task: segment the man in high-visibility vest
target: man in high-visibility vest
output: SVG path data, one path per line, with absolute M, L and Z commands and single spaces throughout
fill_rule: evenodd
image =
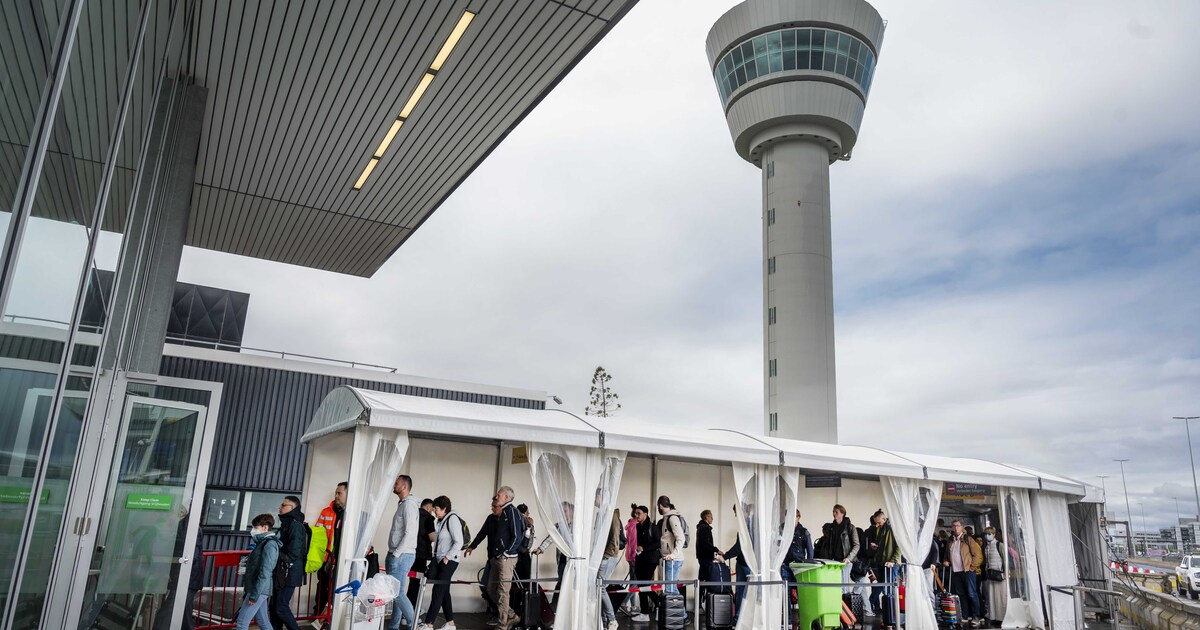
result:
M 326 507 L 322 509 L 315 525 L 325 529 L 327 542 L 326 549 L 326 560 L 322 567 L 317 571 L 317 592 L 315 598 L 315 613 L 322 614 L 330 602 L 335 578 L 336 563 L 340 550 L 341 534 L 348 487 L 348 482 L 342 482 L 337 485 L 333 501 Z

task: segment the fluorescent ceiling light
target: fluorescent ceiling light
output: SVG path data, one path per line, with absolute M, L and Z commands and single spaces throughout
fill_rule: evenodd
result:
M 374 155 L 375 158 L 381 158 L 399 131 L 404 121 L 399 119 L 398 119 L 393 122 L 389 131 L 379 146 Z
M 379 161 L 379 157 L 372 157 L 368 164 L 353 188 L 357 190 L 361 189 L 365 182 L 372 172 Z
M 398 133 L 406 119 L 410 116 L 412 112 L 429 87 L 437 73 L 443 66 L 466 31 L 476 14 L 467 10 L 461 17 L 439 51 L 428 70 L 422 77 L 399 114 L 353 187 L 354 190 L 360 190 Z
M 462 16 L 430 66 L 430 70 L 439 71 L 449 56 L 475 16 L 475 13 L 467 11 Z
M 434 78 L 434 74 L 426 72 L 408 100 L 404 107 L 399 114 L 399 118 L 407 118 L 415 107 L 417 103 L 423 95 Z

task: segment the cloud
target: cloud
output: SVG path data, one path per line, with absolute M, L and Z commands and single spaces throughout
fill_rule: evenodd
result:
M 1187 29 L 1200 18 L 1200 5 L 1184 3 L 923 3 L 879 1 L 890 27 L 855 158 L 832 168 L 839 401 L 842 441 L 1025 463 L 1095 483 L 1095 474 L 1117 475 L 1113 458 L 1126 457 L 1131 502 L 1144 502 L 1150 527 L 1174 520 L 1174 496 L 1191 487 L 1182 427 L 1169 416 L 1200 413 L 1197 270 L 1200 266 L 1200 121 L 1194 110 L 1200 98 L 1200 46 Z M 404 373 L 547 390 L 564 398 L 568 409 L 583 410 L 591 371 L 600 363 L 610 370 L 629 417 L 674 426 L 762 427 L 761 209 L 759 172 L 735 155 L 702 49 L 707 29 L 732 2 L 641 2 L 372 279 L 360 279 L 188 249 L 180 279 L 252 293 L 247 344 L 398 366 Z

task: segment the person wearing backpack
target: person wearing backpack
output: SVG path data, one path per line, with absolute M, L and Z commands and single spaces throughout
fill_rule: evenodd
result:
M 303 585 L 306 576 L 305 565 L 307 558 L 309 530 L 298 497 L 290 495 L 284 498 L 279 509 L 280 526 L 279 531 L 279 538 L 282 544 L 273 577 L 274 590 L 269 611 L 272 623 L 277 626 L 293 630 L 300 630 L 290 604 L 296 588 Z
M 416 630 L 431 630 L 440 611 L 446 622 L 441 630 L 455 630 L 454 616 L 449 584 L 461 560 L 461 554 L 464 548 L 464 523 L 457 513 L 452 511 L 452 504 L 449 498 L 443 495 L 432 500 L 433 515 L 436 519 L 433 549 L 433 561 L 426 576 L 431 580 L 448 582 L 435 584 L 432 591 L 430 606 L 422 623 L 417 625 Z
M 274 517 L 269 514 L 259 514 L 251 520 L 251 535 L 254 546 L 246 561 L 243 583 L 245 595 L 243 602 L 235 617 L 235 626 L 237 630 L 248 630 L 251 620 L 256 620 L 261 630 L 273 630 L 268 610 L 272 588 L 272 578 L 282 544 L 279 539 L 271 530 L 275 523 Z
M 662 519 L 662 524 L 660 538 L 660 548 L 665 566 L 664 582 L 668 582 L 663 589 L 666 593 L 679 593 L 678 585 L 670 582 L 678 579 L 684 560 L 683 550 L 688 546 L 687 532 L 682 515 L 678 512 L 667 496 L 663 495 L 658 498 L 657 507 Z

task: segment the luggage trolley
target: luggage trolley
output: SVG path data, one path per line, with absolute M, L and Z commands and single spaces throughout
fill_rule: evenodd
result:
M 360 595 L 359 590 L 362 585 L 361 578 L 365 578 L 366 570 L 366 560 L 358 559 L 351 561 L 351 571 L 352 581 L 334 590 L 334 594 L 344 594 L 347 606 L 345 606 L 347 627 L 353 630 L 380 630 L 383 626 L 384 619 L 388 608 L 388 602 L 375 599 L 367 599 L 364 595 Z M 360 568 L 357 563 L 362 563 Z M 405 596 L 402 592 L 399 596 Z
M 840 629 L 842 624 L 842 589 L 834 586 L 814 587 L 802 587 L 797 587 L 797 621 L 799 630 L 811 630 Z M 789 564 L 798 584 L 811 584 L 840 585 L 843 580 L 844 563 L 828 561 L 816 560 L 812 562 Z

